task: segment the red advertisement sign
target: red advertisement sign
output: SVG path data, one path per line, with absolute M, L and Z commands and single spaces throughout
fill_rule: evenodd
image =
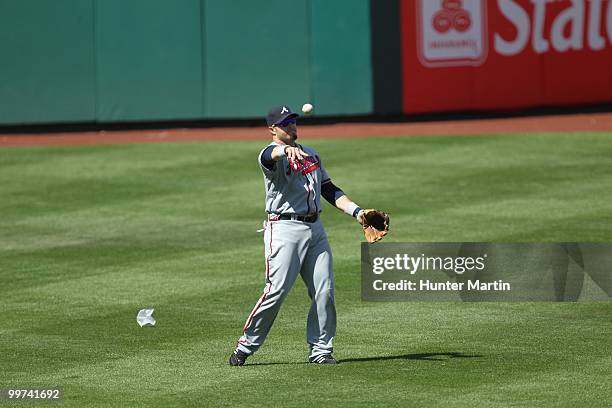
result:
M 466 110 L 509 109 L 540 106 L 569 105 L 612 101 L 612 0 L 400 0 L 403 85 L 403 108 L 405 113 L 415 113 Z

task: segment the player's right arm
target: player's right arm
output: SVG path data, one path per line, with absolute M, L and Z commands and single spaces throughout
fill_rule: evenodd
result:
M 269 145 L 263 152 L 261 156 L 261 162 L 264 166 L 270 170 L 272 170 L 275 162 L 280 160 L 286 157 L 292 160 L 296 161 L 300 161 L 308 155 L 308 154 L 298 147 L 287 145 L 276 145 L 278 146 Z

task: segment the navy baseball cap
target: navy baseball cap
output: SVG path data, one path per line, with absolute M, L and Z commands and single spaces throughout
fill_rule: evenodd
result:
M 280 123 L 286 119 L 291 117 L 296 118 L 300 116 L 296 113 L 293 113 L 289 107 L 285 105 L 281 105 L 273 108 L 268 113 L 266 118 L 268 127 L 276 125 Z

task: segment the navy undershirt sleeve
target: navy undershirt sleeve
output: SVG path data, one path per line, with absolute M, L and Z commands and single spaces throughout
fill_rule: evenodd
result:
M 275 161 L 272 158 L 272 152 L 275 146 L 271 145 L 266 148 L 263 152 L 261 156 L 261 164 L 269 170 L 273 170 L 275 165 Z
M 336 206 L 335 201 L 339 198 L 346 194 L 339 188 L 332 183 L 330 179 L 322 182 L 321 189 L 321 194 L 325 200 L 334 206 Z

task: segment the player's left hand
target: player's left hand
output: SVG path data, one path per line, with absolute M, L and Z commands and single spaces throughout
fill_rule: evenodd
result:
M 375 209 L 367 209 L 359 212 L 357 216 L 357 221 L 362 225 L 365 238 L 366 238 L 367 242 L 372 243 L 379 241 L 388 233 L 390 220 L 388 214 L 382 211 Z

